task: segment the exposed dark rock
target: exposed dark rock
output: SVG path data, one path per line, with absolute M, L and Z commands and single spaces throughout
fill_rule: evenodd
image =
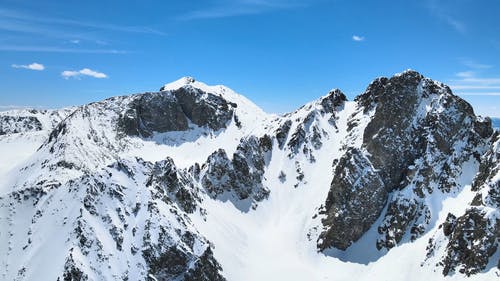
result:
M 282 171 L 280 171 L 280 173 L 278 177 L 280 181 L 280 182 L 284 183 L 286 180 L 286 174 Z
M 320 250 L 333 247 L 343 250 L 347 249 L 350 245 L 361 237 L 366 232 L 379 216 L 387 200 L 387 193 L 382 180 L 378 173 L 374 170 L 369 168 L 369 161 L 358 149 L 349 149 L 340 160 L 334 171 L 334 175 L 325 205 L 326 213 L 327 217 L 321 221 L 327 227 L 321 234 L 318 241 L 318 246 Z
M 484 155 L 479 167 L 479 171 L 474 180 L 472 186 L 472 191 L 479 191 L 484 185 L 490 181 L 499 173 L 500 169 L 500 163 L 499 165 L 500 157 L 500 148 L 495 149 L 495 143 L 500 143 L 500 135 L 497 131 L 492 137 L 492 147 Z M 500 207 L 500 201 L 498 198 L 499 194 L 492 197 L 496 198 L 497 205 L 495 206 Z
M 477 273 L 485 269 L 491 256 L 497 251 L 498 245 L 498 240 L 500 237 L 500 231 L 499 227 L 500 223 L 498 219 L 492 224 L 478 208 L 469 208 L 463 216 L 459 217 L 456 221 L 456 225 L 450 235 L 449 242 L 446 247 L 446 255 L 443 261 L 444 265 L 443 270 L 443 275 L 446 275 L 457 270 L 461 273 L 469 276 Z
M 204 175 L 201 179 L 202 186 L 207 190 L 210 196 L 217 198 L 228 192 L 229 200 L 241 200 L 260 201 L 268 197 L 269 190 L 262 185 L 265 165 L 269 163 L 271 154 L 272 144 L 268 135 L 258 139 L 252 136 L 242 140 L 233 156 L 231 161 L 224 150 L 220 149 L 212 154 L 203 165 L 201 169 L 206 171 Z M 231 194 L 235 196 L 231 199 Z
M 276 137 L 280 149 L 283 149 L 285 144 L 288 137 L 288 134 L 290 130 L 292 124 L 291 120 L 288 120 L 285 122 L 277 129 L 276 133 Z
M 155 163 L 150 176 L 146 183 L 146 186 L 153 186 L 157 191 L 154 196 L 166 196 L 171 202 L 175 202 L 186 212 L 191 213 L 196 210 L 196 203 L 199 199 L 195 188 L 192 181 L 187 176 L 184 171 L 179 171 L 170 157 L 166 159 Z
M 445 236 L 449 236 L 453 231 L 456 225 L 456 216 L 450 213 L 448 213 L 446 220 L 442 225 L 443 233 Z
M 486 138 L 492 135 L 493 133 L 492 120 L 488 117 L 487 116 L 484 120 L 480 121 L 479 120 L 474 123 L 474 131 L 480 135 L 481 137 Z
M 143 251 L 143 255 L 146 261 L 149 266 L 149 274 L 153 275 L 157 280 L 174 280 L 182 276 L 186 272 L 188 271 L 188 264 L 191 257 L 184 252 L 180 250 L 175 246 L 171 246 L 159 255 L 155 256 L 148 251 Z
M 64 271 L 62 276 L 62 280 L 65 281 L 84 281 L 89 280 L 88 276 L 78 267 L 73 258 L 72 251 L 71 249 L 70 255 L 66 260 L 66 262 L 64 266 Z M 60 280 L 60 278 L 57 279 Z
M 398 187 L 402 177 L 402 171 L 412 163 L 416 155 L 423 148 L 422 141 L 418 139 L 418 132 L 411 132 L 412 125 L 419 103 L 419 99 L 421 94 L 417 88 L 423 77 L 419 74 L 415 72 L 410 72 L 404 75 L 394 77 L 390 79 L 383 89 L 378 88 L 373 92 L 367 92 L 362 96 L 369 95 L 377 101 L 376 111 L 373 117 L 366 127 L 363 136 L 363 144 L 371 155 L 370 159 L 373 165 L 379 170 L 383 181 L 389 192 Z
M 215 131 L 226 128 L 228 122 L 232 120 L 233 114 L 233 105 L 221 97 L 210 93 L 206 93 L 199 89 L 189 86 L 185 86 L 173 91 L 139 94 L 128 106 L 129 108 L 124 111 L 121 115 L 118 122 L 119 130 L 130 136 L 138 136 L 149 137 L 155 132 L 185 131 L 189 129 L 190 122 L 201 127 L 207 127 Z
M 416 217 L 419 205 L 414 201 L 402 197 L 400 200 L 394 200 L 389 204 L 385 215 L 385 219 L 384 223 L 378 227 L 378 233 L 382 235 L 382 237 L 378 239 L 376 245 L 378 249 L 387 248 L 389 249 L 397 245 L 401 240 L 406 232 L 405 231 L 409 225 Z
M 323 108 L 326 113 L 334 113 L 338 107 L 342 106 L 347 99 L 343 92 L 338 89 L 333 89 L 335 90 L 330 91 L 327 96 L 323 98 L 320 102 Z
M 443 275 L 447 275 L 457 271 L 468 276 L 482 271 L 486 269 L 493 255 L 498 251 L 500 238 L 500 221 L 498 214 L 498 210 L 500 206 L 499 196 L 500 192 L 500 180 L 498 176 L 500 173 L 500 138 L 495 134 L 490 150 L 483 156 L 479 172 L 473 182 L 472 189 L 476 194 L 469 208 L 458 218 L 451 214 L 449 214 L 446 220 L 441 226 L 447 242 L 445 252 L 439 264 L 443 266 Z M 432 251 L 428 251 L 428 256 L 432 256 Z M 500 261 L 492 261 L 498 264 Z
M 306 132 L 302 126 L 298 126 L 296 130 L 292 135 L 290 140 L 288 144 L 288 146 L 292 152 L 292 153 L 296 153 L 295 154 L 299 152 L 301 147 L 304 143 L 306 139 Z
M 196 262 L 193 268 L 189 269 L 189 270 L 185 276 L 184 281 L 222 281 L 227 280 L 219 273 L 222 271 L 222 267 L 220 265 L 215 259 L 212 252 L 211 248 L 207 246 L 207 248 L 204 252 Z
M 27 132 L 38 131 L 42 130 L 42 125 L 40 121 L 36 117 L 32 116 L 18 116 L 0 115 L 0 135 Z
M 375 222 L 388 200 L 390 200 L 382 222 L 378 229 L 380 236 L 376 243 L 378 249 L 385 248 L 389 249 L 401 242 L 406 233 L 411 232 L 409 236 L 412 240 L 423 234 L 431 220 L 431 215 L 424 199 L 427 194 L 431 194 L 434 186 L 445 192 L 449 192 L 458 188 L 461 164 L 483 151 L 491 132 L 491 128 L 487 119 L 483 121 L 475 116 L 471 106 L 459 97 L 453 95 L 448 87 L 425 78 L 415 71 L 407 71 L 390 79 L 379 78 L 372 82 L 364 93 L 355 99 L 365 114 L 373 114 L 363 133 L 363 142 L 361 150 L 348 148 L 335 169 L 330 191 L 325 205 L 328 218 L 322 221 L 325 229 L 320 238 L 319 248 L 324 249 L 332 246 L 343 250 L 359 238 Z M 364 205 L 359 205 L 359 209 L 352 208 L 353 202 L 365 199 L 366 195 L 373 193 L 379 196 L 375 200 Z M 361 214 L 371 214 L 365 220 L 355 220 Z M 349 233 L 342 232 L 340 225 L 350 229 Z M 339 180 L 346 175 L 351 176 L 353 180 Z M 389 192 L 396 192 L 395 196 L 388 198 Z M 410 192 L 402 190 L 407 188 L 414 187 Z M 354 120 L 353 126 L 358 126 L 358 121 Z
M 323 144 L 322 141 L 322 136 L 320 132 L 320 130 L 317 126 L 313 126 L 312 128 L 312 132 L 313 131 L 310 139 L 312 144 L 314 148 L 315 149 L 317 150 L 321 148 Z

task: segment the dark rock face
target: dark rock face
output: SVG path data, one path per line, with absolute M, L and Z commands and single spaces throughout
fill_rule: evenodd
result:
M 199 89 L 188 86 L 186 86 L 173 91 L 150 93 L 139 95 L 129 104 L 129 108 L 124 111 L 121 115 L 118 122 L 119 130 L 130 136 L 138 136 L 149 137 L 155 132 L 185 131 L 189 129 L 190 122 L 201 127 L 207 127 L 215 131 L 226 128 L 227 123 L 233 118 L 233 108 L 235 105 L 216 95 L 210 93 L 206 93 Z
M 70 281 L 84 281 L 89 280 L 87 275 L 82 272 L 78 267 L 73 258 L 72 249 L 71 250 L 70 256 L 66 259 L 66 262 L 64 266 L 64 270 L 62 278 L 62 280 L 59 276 L 57 280 Z
M 284 149 L 283 148 L 286 142 L 292 123 L 290 120 L 288 120 L 285 122 L 277 129 L 276 133 L 276 137 L 280 149 Z
M 482 271 L 486 269 L 492 257 L 497 251 L 499 247 L 500 233 L 500 220 L 498 214 L 500 206 L 500 179 L 498 176 L 500 173 L 500 137 L 497 133 L 493 139 L 496 139 L 493 143 L 490 150 L 484 155 L 480 166 L 480 170 L 473 183 L 472 191 L 476 191 L 476 195 L 472 201 L 470 206 L 459 218 L 449 213 L 445 222 L 440 226 L 443 230 L 444 240 L 447 241 L 445 251 L 437 265 L 443 267 L 443 275 L 447 275 L 457 271 L 468 276 Z M 436 245 L 431 241 L 428 253 L 428 257 L 433 256 Z M 498 265 L 500 261 L 492 261 Z
M 376 246 L 379 251 L 383 248 L 391 249 L 401 242 L 408 229 L 410 229 L 410 240 L 413 241 L 425 232 L 425 225 L 430 222 L 430 212 L 426 205 L 414 198 L 407 198 L 403 196 L 399 196 L 390 199 L 383 222 L 379 225 L 377 230 L 381 237 L 376 242 Z M 422 221 L 417 220 L 421 218 Z
M 254 136 L 242 140 L 233 156 L 232 160 L 229 159 L 225 151 L 220 149 L 209 156 L 206 163 L 200 168 L 206 171 L 201 179 L 202 186 L 207 190 L 209 195 L 214 198 L 221 198 L 225 196 L 234 203 L 239 200 L 256 201 L 260 201 L 268 197 L 269 192 L 268 188 L 263 186 L 263 178 L 265 165 L 269 163 L 271 155 L 272 142 L 269 136 L 265 135 L 259 139 Z
M 460 217 L 453 223 L 446 227 L 453 229 L 449 235 L 449 241 L 446 247 L 446 253 L 443 262 L 443 275 L 447 275 L 457 269 L 459 272 L 468 276 L 475 274 L 485 269 L 490 257 L 497 251 L 498 245 L 498 240 L 500 237 L 500 219 L 492 222 L 485 217 L 485 213 L 476 208 L 472 208 L 467 210 L 465 214 Z
M 188 265 L 190 258 L 186 253 L 180 250 L 177 247 L 173 246 L 162 252 L 157 256 L 152 256 L 148 253 L 143 253 L 147 263 L 148 263 L 150 268 L 149 273 L 159 280 L 173 280 L 183 275 L 188 269 Z
M 490 183 L 494 184 L 493 179 L 500 171 L 500 147 L 498 147 L 498 143 L 500 143 L 500 133 L 496 131 L 492 138 L 492 143 L 491 147 L 484 155 L 480 165 L 478 174 L 476 176 L 472 185 L 472 191 L 478 191 L 480 190 Z M 492 194 L 491 198 L 494 200 L 490 202 L 500 208 L 500 201 L 497 194 Z M 495 191 L 494 187 L 493 189 L 490 189 L 491 193 Z
M 297 154 L 300 150 L 300 149 L 306 140 L 306 132 L 304 128 L 304 126 L 299 125 L 296 129 L 294 133 L 292 135 L 288 144 L 289 149 L 293 152 L 290 156 L 293 156 L 293 154 Z
M 189 213 L 196 211 L 196 204 L 200 199 L 198 198 L 197 191 L 194 186 L 192 180 L 188 177 L 184 171 L 179 171 L 170 157 L 166 157 L 168 159 L 154 163 L 150 177 L 146 183 L 146 186 L 154 186 L 158 192 L 154 194 L 170 202 L 175 202 L 179 205 L 181 209 Z
M 389 249 L 400 243 L 408 231 L 411 241 L 423 234 L 431 220 L 432 215 L 425 201 L 426 195 L 432 193 L 435 187 L 447 193 L 457 188 L 462 163 L 482 153 L 492 132 L 489 120 L 479 120 L 474 114 L 470 105 L 458 97 L 453 95 L 448 87 L 425 78 L 417 72 L 409 71 L 391 78 L 380 78 L 371 83 L 365 93 L 356 98 L 359 107 L 366 114 L 373 114 L 363 133 L 363 143 L 359 151 L 348 148 L 336 167 L 329 195 L 325 204 L 327 217 L 322 221 L 325 229 L 320 236 L 318 246 L 321 250 L 332 246 L 341 249 L 345 249 L 364 234 L 376 220 L 388 202 L 388 209 L 383 215 L 384 219 L 378 229 L 380 237 L 375 243 L 378 249 L 385 248 Z M 359 205 L 359 209 L 346 207 L 358 201 L 363 202 L 368 194 L 376 194 L 376 199 L 363 205 Z M 338 230 L 346 227 L 353 231 L 347 234 Z M 353 219 L 367 214 L 371 214 L 358 221 Z M 347 174 L 352 180 L 342 180 Z M 360 161 L 360 155 L 367 155 Z M 396 193 L 389 198 L 391 192 Z
M 212 251 L 210 247 L 208 247 L 200 258 L 196 262 L 193 268 L 190 269 L 187 273 L 184 280 L 187 281 L 222 281 L 226 280 L 220 273 L 222 270 L 222 268 L 218 262 L 214 259 Z
M 38 131 L 42 130 L 42 125 L 40 121 L 36 117 L 32 116 L 11 116 L 5 115 L 0 117 L 0 135 L 25 132 Z
M 413 118 L 416 114 L 416 110 L 419 104 L 418 101 L 420 93 L 417 88 L 423 77 L 417 73 L 408 73 L 410 74 L 388 80 L 385 85 L 376 83 L 381 88 L 377 88 L 372 92 L 368 92 L 363 95 L 371 95 L 377 102 L 376 111 L 372 119 L 365 129 L 363 136 L 363 144 L 368 152 L 373 156 L 370 158 L 372 163 L 376 168 L 380 169 L 380 173 L 385 185 L 389 191 L 397 188 L 402 178 L 401 171 L 411 164 L 420 145 L 421 141 L 416 140 L 417 134 L 409 134 L 411 129 Z M 395 157 L 398 152 L 404 153 Z M 363 99 L 362 95 L 359 99 Z
M 335 90 L 330 91 L 328 95 L 320 101 L 324 111 L 327 113 L 334 113 L 337 109 L 339 107 L 343 105 L 347 100 L 347 99 L 344 93 L 338 89 L 333 89 Z
M 335 176 L 332 182 L 325 205 L 327 212 L 327 217 L 321 222 L 326 226 L 331 226 L 321 234 L 318 241 L 318 246 L 321 251 L 332 246 L 342 250 L 347 249 L 351 244 L 362 236 L 369 228 L 378 217 L 387 200 L 387 192 L 384 187 L 382 180 L 375 170 L 367 170 L 366 167 L 370 165 L 368 160 L 358 149 L 351 149 L 340 159 L 338 164 L 335 169 Z
M 326 131 L 320 127 L 317 121 L 320 117 L 326 114 L 330 114 L 329 124 L 336 127 L 335 120 L 337 111 L 341 109 L 344 104 L 347 100 L 344 94 L 340 90 L 336 89 L 330 92 L 317 103 L 313 106 L 309 104 L 305 109 L 310 111 L 302 120 L 298 119 L 299 123 L 294 130 L 289 139 L 287 146 L 290 151 L 287 157 L 292 158 L 296 155 L 302 152 L 309 160 L 311 162 L 315 162 L 315 158 L 313 154 L 313 150 L 317 150 L 321 148 L 323 144 L 323 137 L 327 135 Z M 291 124 L 288 119 L 277 131 L 277 137 L 280 148 L 284 147 L 286 139 L 290 130 Z

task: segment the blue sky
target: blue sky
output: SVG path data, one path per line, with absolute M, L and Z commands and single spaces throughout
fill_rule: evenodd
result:
M 191 76 L 208 84 L 224 84 L 243 94 L 269 112 L 286 112 L 327 93 L 331 88 L 340 88 L 351 98 L 364 91 L 369 82 L 380 76 L 389 76 L 410 68 L 432 78 L 446 83 L 474 106 L 476 113 L 500 117 L 500 0 L 408 0 L 404 1 L 292 0 L 222 0 L 154 1 L 150 0 L 110 1 L 54 1 L 0 0 L 0 109 L 15 106 L 57 107 L 83 104 L 116 95 L 157 90 L 164 84 L 184 76 Z

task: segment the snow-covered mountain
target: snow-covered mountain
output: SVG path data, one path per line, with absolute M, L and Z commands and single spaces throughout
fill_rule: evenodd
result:
M 0 280 L 433 280 L 496 280 L 500 274 L 500 212 L 500 135 L 493 131 L 490 118 L 477 117 L 468 103 L 453 94 L 447 86 L 424 77 L 415 71 L 406 71 L 389 78 L 377 78 L 352 102 L 338 88 L 293 112 L 279 116 L 267 114 L 246 98 L 223 86 L 209 86 L 187 77 L 161 87 L 160 91 L 112 98 L 74 108 L 54 111 L 7 111 L 0 114 Z

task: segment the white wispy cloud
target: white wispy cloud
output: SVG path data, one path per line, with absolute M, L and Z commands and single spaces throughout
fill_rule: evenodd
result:
M 86 68 L 76 71 L 68 70 L 61 72 L 61 76 L 66 79 L 73 78 L 79 78 L 82 76 L 88 76 L 99 79 L 108 78 L 108 76 L 104 73 L 92 70 L 88 68 Z
M 37 52 L 60 53 L 78 53 L 101 54 L 126 54 L 131 52 L 125 50 L 107 49 L 89 49 L 69 48 L 65 48 L 50 46 L 32 46 L 10 45 L 0 45 L 0 51 L 24 52 Z
M 16 68 L 31 69 L 29 70 L 43 71 L 45 68 L 43 64 L 40 64 L 35 62 L 33 63 L 28 65 L 24 65 L 12 64 L 11 67 Z
M 475 71 L 463 71 L 455 74 L 456 78 L 449 80 L 450 87 L 455 93 L 459 95 L 470 96 L 500 96 L 500 77 L 489 77 L 481 76 Z
M 14 31 L 18 31 L 34 33 L 40 33 L 53 30 L 58 32 L 62 29 L 69 28 L 81 28 L 130 33 L 138 33 L 160 35 L 166 35 L 166 33 L 160 30 L 145 26 L 127 26 L 108 23 L 87 21 L 83 19 L 76 20 L 64 18 L 46 17 L 40 17 L 36 15 L 24 12 L 14 10 L 0 9 L 0 19 L 3 19 L 2 24 L 0 28 Z M 44 28 L 40 28 L 40 24 L 45 24 Z
M 459 92 L 458 95 L 465 96 L 500 96 L 500 91 L 496 92 Z
M 183 20 L 208 19 L 232 17 L 236 16 L 251 15 L 259 14 L 275 10 L 296 8 L 303 7 L 310 5 L 312 1 L 300 0 L 245 0 L 223 1 L 212 1 L 212 5 L 204 9 L 199 9 L 191 11 L 178 17 L 178 19 Z
M 427 0 L 427 7 L 431 14 L 438 18 L 438 19 L 452 27 L 456 31 L 461 33 L 465 33 L 467 29 L 465 23 L 452 13 L 452 7 L 458 3 L 454 2 L 450 2 L 439 0 Z
M 472 59 L 466 58 L 461 58 L 459 59 L 460 63 L 469 68 L 475 69 L 478 70 L 485 69 L 489 69 L 493 67 L 492 65 L 488 64 L 480 63 Z
M 500 85 L 494 86 L 475 85 L 470 84 L 468 85 L 457 84 L 455 85 L 451 85 L 450 87 L 455 90 L 500 90 Z M 459 82 L 463 82 L 465 81 L 461 81 Z
M 353 35 L 352 38 L 353 41 L 360 42 L 365 40 L 365 38 L 361 36 L 355 35 Z
M 464 71 L 456 73 L 457 78 L 458 77 L 465 78 L 470 78 L 474 76 L 475 74 L 475 72 L 471 71 Z

